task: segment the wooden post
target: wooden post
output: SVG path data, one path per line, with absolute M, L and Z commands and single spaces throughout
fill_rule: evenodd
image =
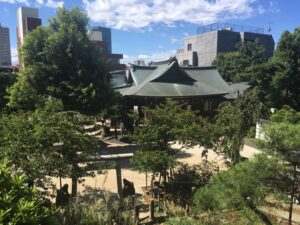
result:
M 292 223 L 292 219 L 293 207 L 294 196 L 295 188 L 296 172 L 296 164 L 292 165 L 294 166 L 293 177 L 293 181 L 292 190 L 290 203 L 289 218 L 289 225 L 293 224 Z
M 148 172 L 146 170 L 146 188 L 148 185 Z
M 71 189 L 72 192 L 71 193 L 72 197 L 76 197 L 77 193 L 77 181 L 78 181 L 76 177 L 72 176 L 72 191 Z
M 134 214 L 135 222 L 138 223 L 139 221 L 139 208 L 136 204 L 134 207 Z
M 150 222 L 154 221 L 154 200 L 152 199 L 149 206 L 149 222 Z
M 118 193 L 120 200 L 123 200 L 122 182 L 121 169 L 119 160 L 117 158 L 116 163 L 116 171 L 117 185 Z

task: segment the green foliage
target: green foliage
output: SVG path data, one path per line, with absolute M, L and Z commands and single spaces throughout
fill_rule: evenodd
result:
M 300 114 L 291 108 L 287 106 L 282 109 L 276 112 L 271 116 L 272 124 L 268 125 L 265 125 L 263 129 L 266 139 L 258 142 L 259 145 L 269 153 L 274 155 L 285 156 L 288 151 L 298 149 L 300 148 Z
M 265 223 L 256 213 L 251 210 L 247 208 L 245 208 L 241 210 L 233 210 L 220 212 L 216 213 L 212 212 L 206 214 L 197 219 L 192 217 L 175 217 L 170 218 L 167 222 L 167 225 L 221 225 L 225 224 L 244 225 L 264 225 Z
M 257 205 L 261 205 L 265 204 L 265 196 L 272 194 L 282 193 L 288 185 L 286 174 L 287 169 L 285 167 L 281 162 L 273 158 L 270 158 L 265 155 L 256 155 L 253 160 L 238 163 L 238 164 L 232 167 L 227 171 L 222 172 L 216 176 L 211 178 L 207 186 L 198 190 L 194 197 L 194 202 L 200 211 L 219 211 L 227 209 L 241 209 L 247 207 L 251 208 Z
M 23 225 L 35 225 L 46 224 L 46 219 L 50 217 L 53 213 L 51 210 L 43 206 L 43 201 L 39 200 L 38 194 L 37 190 L 27 186 L 25 177 L 19 173 L 14 173 L 9 165 L 10 163 L 6 160 L 2 161 L 1 159 L 0 168 L 0 224 Z
M 6 105 L 8 101 L 7 96 L 7 89 L 12 85 L 13 85 L 16 79 L 16 75 L 12 73 L 0 72 L 0 109 L 3 109 Z
M 32 111 L 33 110 L 44 105 L 46 100 L 46 97 L 38 94 L 37 92 L 32 86 L 29 82 L 27 78 L 29 71 L 28 73 L 28 70 L 22 72 L 17 75 L 17 80 L 8 90 L 8 95 L 9 101 L 7 105 L 11 108 L 18 110 Z
M 64 215 L 61 215 L 61 217 L 65 217 L 65 225 L 107 225 L 113 224 L 114 220 L 117 224 L 128 225 L 134 225 L 136 224 L 130 211 L 130 205 L 126 202 L 121 203 L 118 197 L 110 193 L 99 190 L 89 190 L 89 189 L 78 197 L 77 201 L 72 203 L 69 207 L 67 207 Z
M 156 170 L 160 167 L 160 172 L 164 171 L 172 165 L 174 164 L 174 155 L 176 151 L 170 147 L 177 141 L 184 147 L 188 147 L 200 144 L 207 146 L 211 144 L 209 141 L 210 139 L 206 138 L 210 133 L 209 127 L 207 121 L 201 117 L 199 117 L 191 110 L 182 105 L 168 99 L 165 104 L 162 104 L 152 109 L 146 108 L 144 111 L 147 118 L 144 125 L 138 128 L 133 135 L 133 140 L 140 145 L 140 152 L 134 153 L 133 161 L 139 170 L 148 171 Z M 155 161 L 150 158 L 159 159 Z
M 284 106 L 283 108 L 279 110 L 275 113 L 271 115 L 271 121 L 277 123 L 283 122 L 295 124 L 298 123 L 300 123 L 300 112 L 295 111 L 295 110 L 288 106 Z
M 203 186 L 208 183 L 209 179 L 218 172 L 218 165 L 214 162 L 210 162 L 207 160 L 203 160 L 201 164 L 199 165 L 190 166 L 186 164 L 183 164 L 176 168 L 173 175 L 169 185 L 170 185 L 173 201 L 180 205 L 185 207 L 187 204 L 191 204 L 192 197 L 194 193 L 193 192 L 194 189 Z
M 244 139 L 247 135 L 250 128 L 255 124 L 259 110 L 256 103 L 247 97 L 240 97 L 238 100 L 232 103 L 228 102 L 222 103 L 219 107 L 214 126 L 213 139 L 213 150 L 217 153 L 223 155 L 225 159 L 229 160 L 229 164 L 233 165 L 237 163 L 241 160 L 240 153 L 244 143 Z
M 293 32 L 285 31 L 282 35 L 276 47 L 275 55 L 268 62 L 255 66 L 251 72 L 253 77 L 253 83 L 256 87 L 255 94 L 259 99 L 270 107 L 282 108 L 284 105 L 288 105 L 296 110 L 300 110 L 300 93 L 298 88 L 300 84 L 300 60 L 299 62 L 300 54 L 300 29 L 299 27 Z
M 217 65 L 220 73 L 225 80 L 229 82 L 250 81 L 251 79 L 251 73 L 249 73 L 250 68 L 255 65 L 260 64 L 266 61 L 265 55 L 264 54 L 265 50 L 263 46 L 257 41 L 253 42 L 240 42 L 237 46 L 237 51 L 233 52 L 219 54 L 213 64 Z
M 45 186 L 46 176 L 54 176 L 69 177 L 74 174 L 77 178 L 87 175 L 93 175 L 85 169 L 87 168 L 77 166 L 77 163 L 84 162 L 89 154 L 97 149 L 98 144 L 95 138 L 85 133 L 84 124 L 90 123 L 89 119 L 79 113 L 73 112 L 67 112 L 59 111 L 62 107 L 61 103 L 54 101 L 50 101 L 46 105 L 44 110 L 38 109 L 33 112 L 6 114 L 0 116 L 0 151 L 0 158 L 9 158 L 16 169 L 20 168 L 26 175 L 30 181 L 34 181 L 35 184 L 42 187 Z M 55 148 L 53 144 L 58 142 L 63 142 L 64 146 L 60 149 Z
M 134 153 L 134 156 L 131 162 L 132 162 L 137 170 L 141 172 L 151 172 L 155 174 L 174 166 L 175 165 L 175 161 L 173 157 L 162 151 L 143 151 L 141 150 Z
M 25 78 L 19 78 L 17 83 L 21 82 L 21 84 L 16 84 L 14 88 L 21 90 L 26 93 L 30 93 L 30 89 L 38 95 L 48 98 L 50 96 L 62 100 L 65 110 L 76 110 L 86 114 L 95 114 L 100 112 L 108 103 L 113 91 L 110 85 L 109 79 L 108 68 L 101 55 L 99 50 L 89 39 L 87 34 L 88 20 L 87 16 L 77 8 L 67 10 L 64 8 L 59 8 L 55 17 L 49 20 L 49 25 L 37 28 L 28 35 L 26 37 L 22 50 L 23 61 L 25 68 L 25 72 L 20 75 Z M 20 108 L 27 101 L 27 105 L 31 103 L 30 95 L 20 96 L 17 90 L 11 90 L 11 105 Z

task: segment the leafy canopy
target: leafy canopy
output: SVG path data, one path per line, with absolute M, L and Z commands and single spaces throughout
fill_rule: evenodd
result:
M 286 178 L 287 168 L 278 160 L 274 158 L 269 158 L 268 156 L 260 154 L 255 156 L 252 160 L 241 162 L 227 170 L 211 178 L 207 186 L 198 190 L 194 197 L 194 202 L 199 210 L 204 211 L 221 211 L 225 209 L 239 209 L 247 207 L 252 207 L 265 204 L 265 199 L 266 195 L 282 193 L 289 187 Z
M 43 201 L 39 199 L 37 190 L 31 188 L 26 185 L 26 177 L 19 173 L 14 173 L 10 166 L 10 162 L 7 160 L 0 160 L 0 190 L 1 188 L 0 197 L 0 224 L 23 225 L 27 224 L 34 225 L 45 224 L 46 219 L 51 216 L 53 212 L 47 208 L 43 206 Z
M 182 148 L 190 147 L 199 144 L 207 146 L 211 146 L 210 139 L 206 137 L 211 134 L 210 127 L 205 119 L 197 115 L 190 109 L 184 105 L 168 99 L 165 103 L 158 106 L 152 109 L 148 108 L 144 109 L 145 114 L 147 118 L 144 123 L 145 124 L 134 131 L 133 138 L 135 142 L 140 145 L 140 152 L 136 152 L 133 158 L 133 162 L 140 171 L 145 171 L 160 172 L 165 170 L 174 164 L 174 155 L 178 152 L 171 148 L 171 145 L 177 142 L 182 145 Z
M 236 45 L 237 51 L 227 53 L 223 53 L 219 54 L 213 64 L 217 66 L 222 77 L 228 82 L 251 81 L 251 73 L 248 72 L 251 67 L 262 63 L 266 61 L 265 54 L 265 50 L 263 46 L 257 40 L 254 42 L 241 42 Z
M 13 85 L 16 79 L 16 75 L 12 73 L 2 72 L 0 72 L 0 110 L 4 108 L 6 105 L 8 101 L 7 96 L 8 95 L 7 90 L 11 85 Z
M 86 134 L 84 127 L 85 124 L 90 124 L 91 121 L 80 113 L 59 111 L 63 107 L 58 101 L 49 101 L 44 110 L 38 109 L 33 112 L 28 112 L 9 114 L 4 114 L 0 116 L 0 158 L 8 158 L 17 169 L 21 169 L 30 181 L 32 181 L 39 186 L 44 187 L 47 182 L 47 176 L 54 176 L 69 177 L 74 174 L 77 178 L 87 175 L 93 175 L 84 167 L 74 166 L 81 162 L 84 162 L 89 155 L 97 150 L 98 144 L 97 140 L 92 136 Z M 58 142 L 63 142 L 63 147 L 59 150 L 52 145 Z
M 11 101 L 16 105 L 25 101 L 30 102 L 32 99 L 26 99 L 27 95 L 22 98 L 15 89 L 20 89 L 27 94 L 31 88 L 37 94 L 48 98 L 49 96 L 62 100 L 65 110 L 76 110 L 88 114 L 93 114 L 97 113 L 104 108 L 112 93 L 112 89 L 109 81 L 108 68 L 103 59 L 98 48 L 90 41 L 87 34 L 88 20 L 87 16 L 77 8 L 69 10 L 63 8 L 59 8 L 55 17 L 49 20 L 49 26 L 39 27 L 26 36 L 24 44 L 22 48 L 22 54 L 25 70 L 22 74 L 25 78 L 20 77 L 11 91 Z
M 263 128 L 266 139 L 258 142 L 264 150 L 273 155 L 286 156 L 287 152 L 292 150 L 296 150 L 300 149 L 300 113 L 287 106 L 284 107 L 284 108 L 276 112 L 271 116 L 272 124 L 266 125 Z

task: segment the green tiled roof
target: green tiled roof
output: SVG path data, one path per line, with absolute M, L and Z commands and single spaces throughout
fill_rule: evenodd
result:
M 196 96 L 224 95 L 232 91 L 224 80 L 223 80 L 215 67 L 180 67 L 177 61 L 170 61 L 172 62 L 152 67 L 145 67 L 132 65 L 130 72 L 134 82 L 132 86 L 118 89 L 121 94 L 125 96 L 163 97 L 173 97 Z

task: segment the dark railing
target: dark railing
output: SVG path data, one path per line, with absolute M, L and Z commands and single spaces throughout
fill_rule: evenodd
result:
M 219 30 L 225 30 L 239 32 L 247 32 L 264 34 L 264 28 L 248 26 L 234 24 L 226 23 L 215 23 L 211 24 L 203 26 L 197 28 L 197 34 L 200 34 L 212 31 Z

